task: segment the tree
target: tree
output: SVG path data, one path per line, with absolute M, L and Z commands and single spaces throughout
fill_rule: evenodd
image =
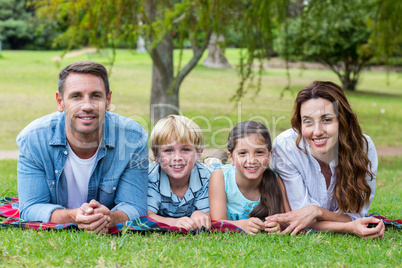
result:
M 58 13 L 56 19 L 49 20 L 38 18 L 35 13 L 41 13 L 42 9 L 35 10 L 28 0 L 0 0 L 0 41 L 3 41 L 4 48 L 9 49 L 55 49 L 66 48 L 69 43 L 67 42 L 61 43 L 57 38 L 61 33 L 66 31 L 68 27 L 64 22 L 65 13 Z
M 377 0 L 377 6 L 375 20 L 369 20 L 368 25 L 373 29 L 373 33 L 370 39 L 371 43 L 376 46 L 376 54 L 379 58 L 383 58 L 383 61 L 387 64 L 389 64 L 389 58 L 393 55 L 401 56 L 402 46 L 402 16 L 399 14 L 402 14 L 402 5 L 400 1 L 388 0 Z
M 44 10 L 43 14 L 56 16 L 59 12 L 68 10 L 69 17 L 66 21 L 70 26 L 66 32 L 72 43 L 81 42 L 76 38 L 81 32 L 89 33 L 88 43 L 100 47 L 116 47 L 120 41 L 130 42 L 134 45 L 139 36 L 142 36 L 145 40 L 147 50 L 153 61 L 150 112 L 151 122 L 155 122 L 169 114 L 177 114 L 179 110 L 179 96 L 180 86 L 184 79 L 196 65 L 207 47 L 212 32 L 225 35 L 225 25 L 236 25 L 241 33 L 243 46 L 246 50 L 240 63 L 241 82 L 239 88 L 243 87 L 244 81 L 251 75 L 250 68 L 255 58 L 265 54 L 260 51 L 267 49 L 266 45 L 271 38 L 270 23 L 275 18 L 278 11 L 277 7 L 283 5 L 284 1 L 276 0 L 137 0 L 83 0 L 71 1 L 57 0 L 53 1 L 37 0 L 37 7 Z M 175 38 L 181 51 L 186 40 L 190 41 L 194 56 L 184 65 L 180 56 L 178 68 L 174 70 L 173 53 Z
M 29 22 L 32 17 L 32 13 L 26 7 L 26 0 L 0 0 L 0 41 L 3 41 L 3 46 L 6 48 L 16 49 L 24 47 L 25 44 L 33 38 L 33 30 Z
M 352 91 L 355 90 L 361 70 L 368 62 L 373 57 L 375 48 L 369 41 L 373 31 L 366 23 L 370 20 L 374 20 L 376 3 L 374 0 L 335 1 L 327 0 L 311 0 L 304 6 L 301 16 L 289 20 L 284 25 L 275 44 L 275 49 L 283 58 L 298 59 L 313 59 L 320 62 L 336 73 L 342 83 L 344 89 Z

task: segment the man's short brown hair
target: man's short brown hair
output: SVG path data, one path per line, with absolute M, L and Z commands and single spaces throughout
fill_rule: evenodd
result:
M 67 77 L 70 73 L 85 74 L 91 74 L 101 78 L 103 81 L 106 92 L 106 96 L 108 95 L 110 90 L 109 85 L 107 70 L 102 64 L 92 61 L 79 61 L 74 63 L 67 66 L 60 71 L 59 75 L 58 88 L 58 92 L 63 96 L 65 86 L 65 82 Z

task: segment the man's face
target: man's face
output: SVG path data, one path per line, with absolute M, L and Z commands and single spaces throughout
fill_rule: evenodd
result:
M 105 119 L 106 110 L 109 110 L 111 98 L 111 90 L 107 96 L 103 81 L 100 77 L 90 74 L 84 74 L 70 73 L 66 78 L 64 91 L 62 95 L 57 92 L 56 97 L 59 112 L 65 112 L 66 128 L 67 138 L 70 143 L 79 142 L 96 142 L 100 141 L 102 126 Z

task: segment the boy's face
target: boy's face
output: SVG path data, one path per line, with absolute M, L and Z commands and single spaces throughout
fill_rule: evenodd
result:
M 169 179 L 171 184 L 177 182 L 189 181 L 190 175 L 193 168 L 195 164 L 200 158 L 202 151 L 198 154 L 194 146 L 184 144 L 180 143 L 173 142 L 171 143 L 160 146 L 156 160 L 161 166 L 162 170 L 166 173 Z

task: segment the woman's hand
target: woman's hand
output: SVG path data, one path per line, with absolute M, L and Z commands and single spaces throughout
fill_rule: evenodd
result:
M 350 233 L 365 239 L 383 238 L 384 236 L 385 226 L 382 220 L 372 217 L 366 217 L 364 218 L 360 218 L 348 223 L 351 229 Z M 370 222 L 372 224 L 377 224 L 377 226 L 370 228 L 369 226 Z
M 315 205 L 311 205 L 297 210 L 285 213 L 273 215 L 266 218 L 266 222 L 276 222 L 280 224 L 288 224 L 287 228 L 281 233 L 285 234 L 290 233 L 291 236 L 296 235 L 298 232 L 307 227 L 311 224 L 321 215 L 321 211 L 319 207 Z

